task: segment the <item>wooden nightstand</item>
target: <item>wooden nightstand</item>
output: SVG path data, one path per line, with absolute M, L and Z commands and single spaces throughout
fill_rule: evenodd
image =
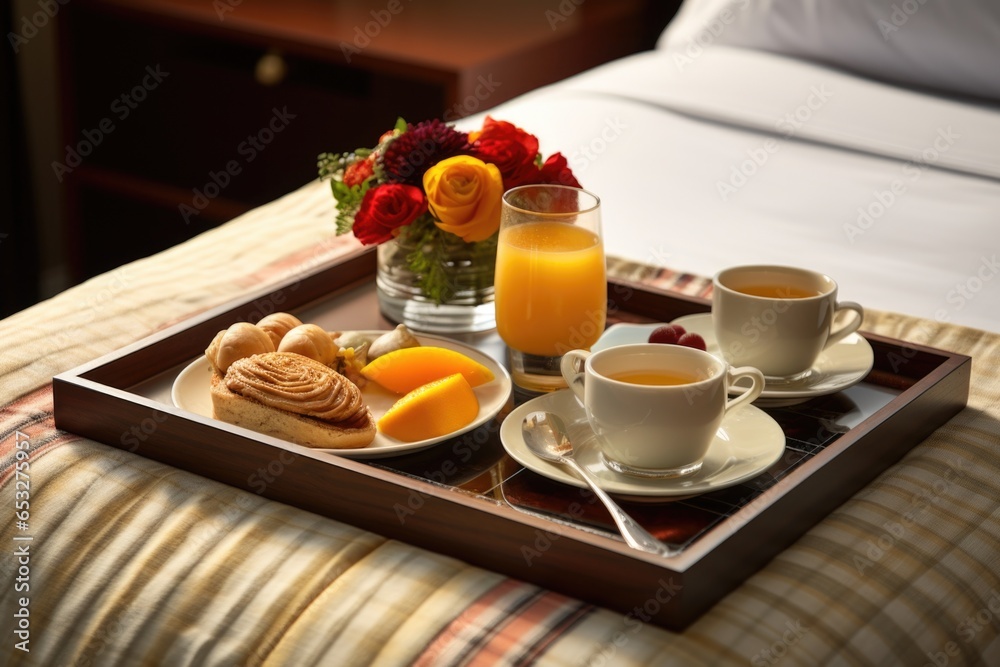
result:
M 412 122 L 437 117 L 453 120 L 485 109 L 534 88 L 650 46 L 670 14 L 652 0 L 590 0 L 469 2 L 453 0 L 351 2 L 332 0 L 74 0 L 59 11 L 65 153 L 52 169 L 66 189 L 68 259 L 76 281 L 170 246 L 299 187 L 316 176 L 316 154 L 370 145 L 401 116 Z

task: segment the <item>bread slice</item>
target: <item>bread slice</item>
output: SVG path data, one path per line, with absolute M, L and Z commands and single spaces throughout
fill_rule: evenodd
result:
M 353 449 L 365 447 L 373 441 L 376 433 L 376 423 L 368 408 L 348 422 L 331 422 L 278 409 L 231 391 L 226 385 L 223 377 L 213 372 L 211 380 L 211 393 L 214 415 L 219 420 L 282 439 L 310 448 Z

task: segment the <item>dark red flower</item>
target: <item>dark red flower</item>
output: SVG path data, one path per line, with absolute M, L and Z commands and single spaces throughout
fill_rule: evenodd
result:
M 484 162 L 493 164 L 497 166 L 502 176 L 504 188 L 509 189 L 532 182 L 537 177 L 538 167 L 534 164 L 535 154 L 528 154 L 521 143 L 503 141 L 487 140 L 477 142 L 474 147 L 474 156 Z
M 505 189 L 534 182 L 538 169 L 535 162 L 538 152 L 538 141 L 536 137 L 508 122 L 495 120 L 487 116 L 482 131 L 473 135 L 476 139 L 473 145 L 474 155 L 485 162 L 495 164 L 501 172 Z
M 369 189 L 365 194 L 355 217 L 352 229 L 355 236 L 365 245 L 373 245 L 382 243 L 391 239 L 395 229 L 408 225 L 421 215 L 427 211 L 427 200 L 422 190 L 415 186 L 400 184 L 385 184 Z
M 526 152 L 534 157 L 538 153 L 539 143 L 537 137 L 507 121 L 498 121 L 487 115 L 480 132 L 472 134 L 476 143 L 487 141 L 512 142 L 520 144 Z
M 391 183 L 404 183 L 412 185 L 421 185 L 425 170 L 444 159 L 458 155 L 472 153 L 467 134 L 458 131 L 437 119 L 414 124 L 408 124 L 407 130 L 388 144 L 380 158 L 386 180 Z
M 557 184 L 580 188 L 581 186 L 568 166 L 567 159 L 560 153 L 555 153 L 548 158 L 542 166 L 538 174 L 538 179 L 533 183 L 552 184 Z

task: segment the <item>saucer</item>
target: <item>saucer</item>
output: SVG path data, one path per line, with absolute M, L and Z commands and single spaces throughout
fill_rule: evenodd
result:
M 573 442 L 576 459 L 596 477 L 601 487 L 609 493 L 641 499 L 686 497 L 729 487 L 761 474 L 780 458 L 785 448 L 785 434 L 774 419 L 753 405 L 745 405 L 727 414 L 708 451 L 700 470 L 681 478 L 649 479 L 624 475 L 608 469 L 601 459 L 595 436 L 588 422 L 584 409 L 571 390 L 560 390 L 531 400 L 514 409 L 503 422 L 500 432 L 501 441 L 508 454 L 524 467 L 548 478 L 581 488 L 588 486 L 565 467 L 539 458 L 530 451 L 522 436 L 522 421 L 531 412 L 542 410 L 556 413 L 565 421 L 569 436 Z
M 874 361 L 874 355 L 870 343 L 858 333 L 852 333 L 822 352 L 808 373 L 801 378 L 779 385 L 766 385 L 755 405 L 767 407 L 778 407 L 797 404 L 812 398 L 835 393 L 861 382 L 872 368 Z M 610 326 L 591 350 L 595 351 L 604 348 L 627 344 L 647 342 L 649 334 L 663 323 L 636 324 L 621 323 Z M 710 312 L 682 317 L 671 321 L 703 337 L 708 352 L 722 358 L 715 336 Z M 736 385 L 734 394 L 744 389 Z
M 422 344 L 442 347 L 460 352 L 487 367 L 495 375 L 493 380 L 474 388 L 479 404 L 479 412 L 473 421 L 454 432 L 438 437 L 412 442 L 404 442 L 388 437 L 379 430 L 371 444 L 364 448 L 336 449 L 312 448 L 312 451 L 331 453 L 349 458 L 370 459 L 402 455 L 422 450 L 479 427 L 495 417 L 507 403 L 512 392 L 512 381 L 506 369 L 493 358 L 474 348 L 451 339 L 423 334 L 414 334 Z M 214 418 L 210 387 L 212 368 L 206 357 L 202 355 L 188 364 L 178 375 L 172 385 L 171 398 L 177 407 L 208 418 Z M 362 394 L 375 419 L 379 419 L 399 397 L 370 381 L 362 390 Z M 385 331 L 361 331 L 362 334 L 381 334 Z

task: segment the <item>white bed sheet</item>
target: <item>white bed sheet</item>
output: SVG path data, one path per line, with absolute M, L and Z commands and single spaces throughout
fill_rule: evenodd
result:
M 564 152 L 582 185 L 602 197 L 608 254 L 708 276 L 733 264 L 766 262 L 808 266 L 828 273 L 840 282 L 840 296 L 876 308 L 1000 332 L 1000 110 L 897 88 L 781 56 L 717 46 L 692 61 L 678 60 L 678 52 L 654 51 L 623 59 L 500 105 L 487 113 L 520 125 L 540 137 L 543 153 Z M 462 121 L 460 128 L 477 127 L 485 113 Z

